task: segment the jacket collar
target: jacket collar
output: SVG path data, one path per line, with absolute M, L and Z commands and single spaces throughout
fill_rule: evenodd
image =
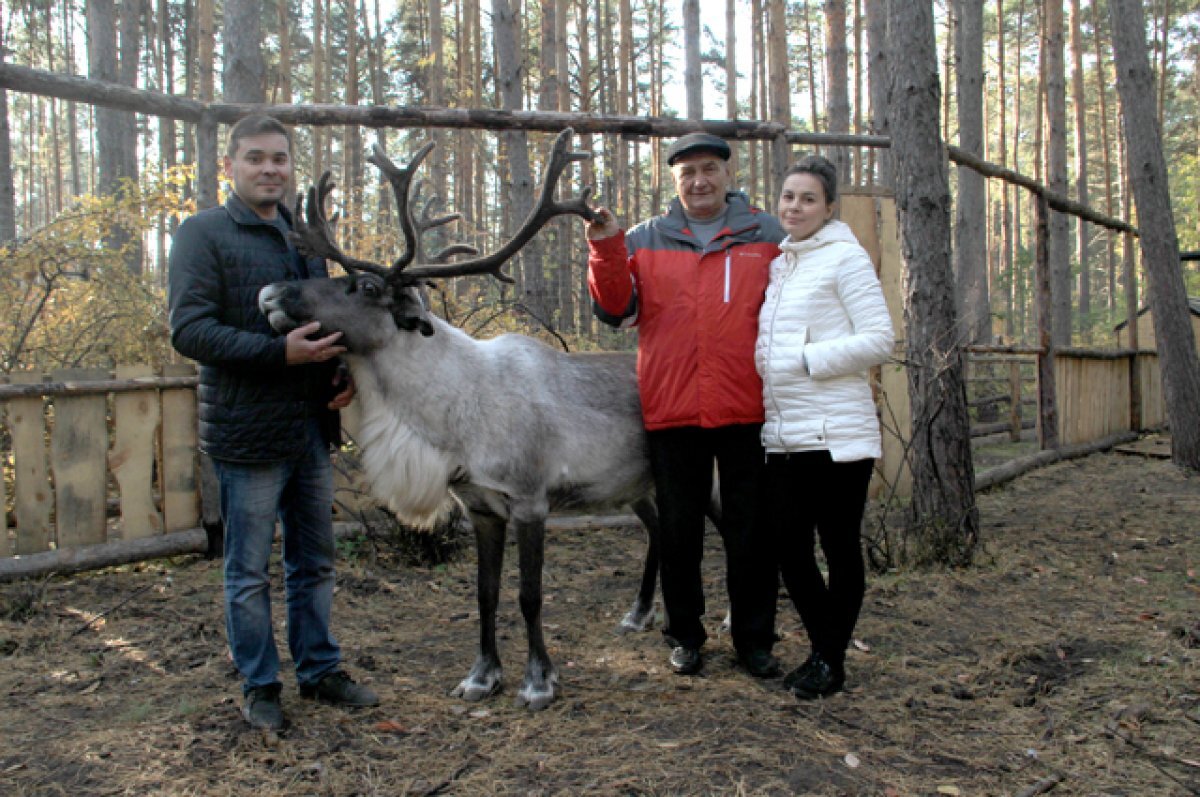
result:
M 713 240 L 706 249 L 722 249 L 735 242 L 744 242 L 746 234 L 759 228 L 760 222 L 758 218 L 759 210 L 751 206 L 747 195 L 739 191 L 732 191 L 725 194 L 728 207 L 725 219 L 726 223 L 725 227 Z M 672 237 L 699 247 L 699 243 L 688 230 L 688 221 L 681 202 L 677 195 L 671 202 L 667 212 L 662 217 L 662 230 Z
M 780 243 L 781 250 L 786 254 L 792 256 L 798 256 L 835 242 L 858 243 L 857 239 L 848 225 L 837 219 L 830 219 L 809 238 L 798 241 L 791 240 L 790 235 Z
M 263 219 L 248 206 L 236 193 L 230 192 L 224 204 L 225 208 L 233 220 L 239 224 L 246 225 L 266 225 L 275 226 Z M 282 202 L 277 205 L 278 211 L 288 223 L 289 227 L 293 227 L 291 211 Z

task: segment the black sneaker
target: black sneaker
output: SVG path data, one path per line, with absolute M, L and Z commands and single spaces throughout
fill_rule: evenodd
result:
M 276 683 L 249 689 L 245 694 L 242 712 L 244 718 L 253 729 L 277 731 L 283 727 L 284 721 L 280 699 L 281 685 Z
M 810 658 L 808 669 L 797 677 L 789 690 L 799 699 L 806 700 L 829 696 L 841 690 L 844 684 L 845 677 L 844 666 L 831 664 L 815 652 Z
M 782 668 L 778 659 L 765 649 L 755 649 L 743 654 L 739 654 L 738 659 L 740 666 L 755 678 L 770 679 L 779 677 L 782 673 Z
M 670 666 L 675 673 L 681 675 L 693 675 L 699 672 L 703 663 L 702 655 L 698 648 L 692 648 L 680 645 L 673 648 L 669 658 Z
M 351 707 L 370 707 L 379 705 L 379 696 L 368 687 L 356 683 L 344 671 L 336 670 L 327 674 L 313 684 L 301 685 L 299 689 L 301 696 L 307 698 L 330 704 Z

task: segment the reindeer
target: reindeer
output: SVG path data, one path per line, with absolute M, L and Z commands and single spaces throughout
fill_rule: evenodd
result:
M 478 557 L 479 649 L 474 665 L 452 694 L 474 702 L 499 692 L 503 678 L 495 625 L 506 530 L 512 524 L 519 545 L 519 603 L 527 628 L 528 660 L 516 703 L 538 711 L 558 696 L 558 674 L 546 650 L 542 628 L 544 529 L 547 514 L 556 509 L 628 504 L 646 526 L 650 540 L 637 600 L 620 625 L 625 630 L 642 630 L 650 622 L 657 569 L 657 522 L 633 354 L 569 354 L 527 336 L 510 334 L 479 341 L 429 312 L 420 287 L 428 280 L 486 273 L 503 282 L 513 282 L 500 267 L 553 217 L 569 214 L 591 219 L 590 188 L 563 203 L 553 199 L 554 187 L 568 164 L 591 156 L 568 150 L 572 130 L 566 129 L 555 141 L 538 203 L 512 238 L 493 254 L 446 263 L 450 255 L 479 254 L 473 248 L 456 243 L 422 264 L 419 237 L 427 230 L 458 219 L 458 214 L 431 218 L 429 201 L 418 218 L 409 210 L 413 173 L 434 145 L 426 144 L 404 169 L 397 167 L 377 145 L 368 160 L 383 172 L 395 193 L 406 252 L 389 267 L 347 256 L 336 246 L 324 206 L 332 187 L 328 173 L 296 203 L 294 238 L 303 249 L 343 265 L 349 276 L 272 284 L 261 291 L 258 304 L 281 334 L 316 319 L 323 335 L 339 331 L 362 410 L 361 446 L 364 471 L 373 493 L 409 524 L 428 527 L 456 501 L 466 509 L 474 527 Z

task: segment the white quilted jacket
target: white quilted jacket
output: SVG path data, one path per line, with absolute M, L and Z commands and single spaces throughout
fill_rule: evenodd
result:
M 845 223 L 832 219 L 807 240 L 793 242 L 789 236 L 780 246 L 784 252 L 771 263 L 769 284 L 761 311 L 755 357 L 757 369 L 763 380 L 765 412 L 762 439 L 767 452 L 829 450 L 835 462 L 881 457 L 879 425 L 867 370 L 887 360 L 893 348 L 893 329 L 879 281 L 869 258 Z

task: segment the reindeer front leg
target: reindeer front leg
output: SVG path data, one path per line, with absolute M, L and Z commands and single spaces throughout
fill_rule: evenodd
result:
M 526 706 L 531 710 L 542 710 L 556 698 L 558 690 L 558 676 L 545 647 L 542 624 L 544 541 L 544 515 L 530 519 L 519 519 L 515 521 L 518 543 L 520 580 L 519 603 L 526 625 L 528 645 L 528 658 L 523 683 L 515 701 L 518 706 Z
M 477 558 L 477 597 L 480 615 L 480 638 L 477 658 L 468 676 L 453 690 L 452 695 L 473 702 L 494 695 L 501 689 L 503 675 L 496 640 L 496 615 L 499 597 L 506 529 L 505 520 L 495 515 L 472 511 L 471 516 L 476 536 Z

